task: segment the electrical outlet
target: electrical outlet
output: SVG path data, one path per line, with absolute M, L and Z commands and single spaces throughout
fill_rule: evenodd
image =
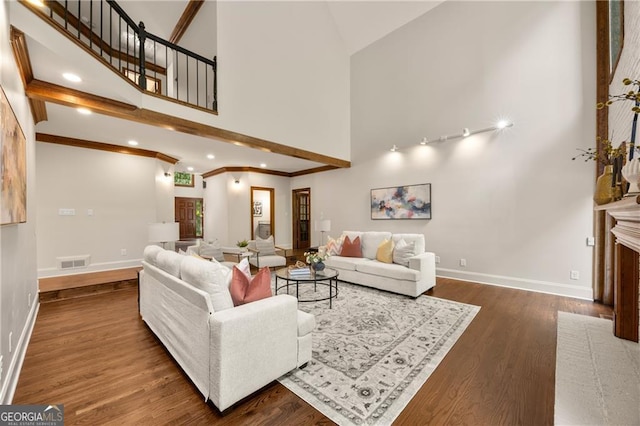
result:
M 436 264 L 440 264 L 440 256 L 435 256 L 435 262 Z
M 578 280 L 579 278 L 579 271 L 575 270 L 571 270 L 570 273 L 570 279 L 574 280 Z
M 9 353 L 11 353 L 13 348 L 12 345 L 12 332 L 10 332 L 9 335 Z
M 467 266 L 467 262 L 466 259 L 462 258 L 463 259 L 460 259 L 459 263 L 461 267 L 465 267 Z
M 595 246 L 595 238 L 593 237 L 587 237 L 586 242 L 587 246 Z
M 121 249 L 121 256 L 127 256 L 127 249 Z

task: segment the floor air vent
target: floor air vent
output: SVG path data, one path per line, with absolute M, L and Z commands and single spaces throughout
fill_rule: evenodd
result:
M 85 268 L 89 265 L 90 261 L 90 255 L 82 255 L 84 256 L 65 257 L 61 257 L 57 258 L 58 264 L 58 269 L 64 270 L 73 269 L 80 269 Z

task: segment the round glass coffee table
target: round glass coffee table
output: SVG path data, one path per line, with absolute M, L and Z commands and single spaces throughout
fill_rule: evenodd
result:
M 288 268 L 284 268 L 276 271 L 275 293 L 277 295 L 280 290 L 286 289 L 286 294 L 291 294 L 290 292 L 295 286 L 295 295 L 299 302 L 316 302 L 328 300 L 330 309 L 332 308 L 332 300 L 338 296 L 338 282 L 337 278 L 339 274 L 337 270 L 329 268 L 319 271 L 310 270 L 310 273 L 301 275 L 293 273 L 292 274 Z M 304 286 L 302 293 L 301 292 L 301 286 Z M 311 286 L 313 286 L 313 291 L 311 291 Z M 284 280 L 284 283 L 279 282 Z M 320 291 L 317 290 L 320 286 Z

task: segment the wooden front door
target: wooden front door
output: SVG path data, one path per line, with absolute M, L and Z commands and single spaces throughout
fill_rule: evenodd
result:
M 293 209 L 292 215 L 293 219 L 293 249 L 305 249 L 310 247 L 311 230 L 310 229 L 311 217 L 310 194 L 310 188 L 305 188 L 303 189 L 297 189 L 292 191 Z
M 199 238 L 203 238 L 203 198 L 197 198 L 175 197 L 175 221 L 180 223 L 180 240 L 185 240 Z

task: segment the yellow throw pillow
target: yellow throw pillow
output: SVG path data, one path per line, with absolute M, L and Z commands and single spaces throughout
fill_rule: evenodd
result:
M 377 248 L 376 259 L 381 262 L 388 263 L 393 263 L 393 254 L 394 244 L 392 240 L 385 239 Z

